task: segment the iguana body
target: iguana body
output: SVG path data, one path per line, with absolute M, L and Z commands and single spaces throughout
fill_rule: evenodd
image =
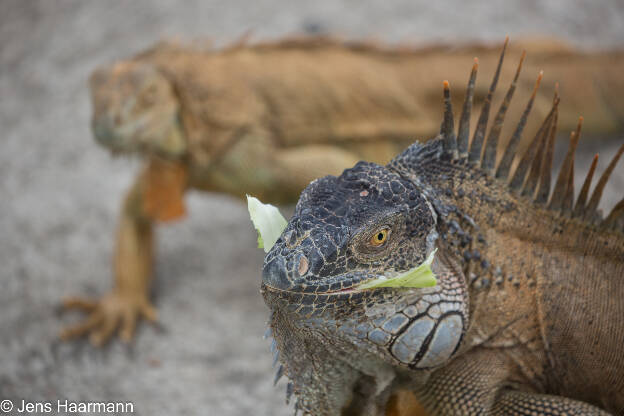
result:
M 397 414 L 397 398 L 415 397 L 430 415 L 595 415 L 624 413 L 624 226 L 624 199 L 604 220 L 596 209 L 609 174 L 624 150 L 623 145 L 590 196 L 588 192 L 595 161 L 575 205 L 573 199 L 573 156 L 581 127 L 572 135 L 571 145 L 552 192 L 550 176 L 559 100 L 555 95 L 552 108 L 526 152 L 516 150 L 524 123 L 520 121 L 515 138 L 501 148 L 503 155 L 496 164 L 498 133 L 504 114 L 499 111 L 486 135 L 489 108 L 482 111 L 469 147 L 468 137 L 471 96 L 466 100 L 456 137 L 448 87 L 445 91 L 445 115 L 439 137 L 425 144 L 415 143 L 385 166 L 361 162 L 338 177 L 328 176 L 311 183 L 302 194 L 286 230 L 264 260 L 262 292 L 272 312 L 270 324 L 283 369 L 290 379 L 288 391 L 297 394 L 297 406 L 306 413 L 318 415 L 361 414 Z M 436 288 L 357 290 L 357 285 L 394 271 L 404 271 L 419 264 L 437 248 L 433 269 L 439 279 Z M 473 89 L 476 63 L 467 90 Z M 524 112 L 528 117 L 532 99 Z M 495 75 L 490 92 L 497 86 Z M 515 157 L 518 168 L 511 169 Z
M 92 314 L 85 323 L 64 332 L 65 338 L 91 332 L 93 343 L 102 344 L 121 323 L 123 339 L 130 339 L 139 313 L 153 320 L 156 314 L 148 298 L 152 252 L 152 224 L 178 218 L 185 214 L 183 198 L 186 189 L 214 190 L 240 196 L 249 193 L 271 202 L 294 202 L 302 188 L 312 179 L 326 174 L 337 174 L 360 159 L 384 163 L 418 136 L 427 136 L 437 129 L 436 117 L 439 110 L 437 80 L 439 72 L 451 73 L 451 81 L 463 79 L 460 62 L 478 53 L 485 64 L 496 59 L 496 50 L 488 47 L 393 49 L 364 44 L 345 44 L 325 38 L 248 45 L 239 45 L 218 52 L 163 44 L 133 58 L 96 71 L 91 79 L 94 114 L 92 127 L 98 141 L 116 153 L 139 153 L 147 163 L 122 205 L 115 251 L 115 285 L 112 293 L 99 301 L 67 299 L 66 306 L 84 308 Z M 617 52 L 585 54 L 555 42 L 547 42 L 526 66 L 530 71 L 543 64 L 572 104 L 560 118 L 565 126 L 570 126 L 580 106 L 594 110 L 588 117 L 590 130 L 597 134 L 618 131 L 624 110 L 618 97 L 624 89 L 620 75 L 624 68 L 624 54 Z M 537 98 L 534 111 L 545 114 L 549 107 L 549 99 Z M 476 102 L 481 105 L 488 89 L 479 85 L 475 89 Z M 574 87 L 583 79 L 592 78 L 593 82 L 582 91 Z M 518 95 L 525 94 L 526 77 L 518 79 Z M 511 79 L 514 71 L 503 71 L 502 80 Z

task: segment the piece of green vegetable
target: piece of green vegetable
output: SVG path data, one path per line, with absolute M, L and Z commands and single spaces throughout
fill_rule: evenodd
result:
M 268 204 L 264 204 L 256 198 L 247 195 L 248 209 L 252 222 L 258 233 L 258 248 L 263 248 L 267 254 L 271 248 L 279 238 L 281 234 L 288 224 L 286 220 L 275 206 Z
M 431 265 L 434 259 L 434 255 L 437 250 L 434 250 L 422 264 L 398 275 L 394 277 L 381 277 L 371 281 L 365 282 L 355 287 L 358 289 L 366 289 L 386 287 L 395 287 L 418 288 L 431 287 L 436 285 L 437 281 L 435 275 L 431 269 Z

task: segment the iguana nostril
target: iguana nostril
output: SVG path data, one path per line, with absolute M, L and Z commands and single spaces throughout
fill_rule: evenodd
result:
M 288 278 L 285 267 L 283 259 L 279 257 L 276 257 L 264 266 L 262 274 L 262 279 L 265 284 L 271 287 L 284 290 L 290 288 L 291 284 Z
M 284 242 L 287 246 L 292 248 L 295 245 L 296 241 L 296 234 L 293 230 L 289 230 L 284 233 L 282 237 Z
M 302 276 L 308 271 L 309 263 L 307 258 L 303 255 L 300 258 L 299 262 L 298 271 L 299 275 Z

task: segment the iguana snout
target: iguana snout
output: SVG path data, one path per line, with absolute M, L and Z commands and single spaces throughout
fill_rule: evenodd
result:
M 98 69 L 90 77 L 90 86 L 93 109 L 92 127 L 97 141 L 114 152 L 125 153 L 140 151 L 152 152 L 167 157 L 177 157 L 186 151 L 186 142 L 179 119 L 179 103 L 170 82 L 152 65 L 133 62 L 120 62 L 111 66 Z

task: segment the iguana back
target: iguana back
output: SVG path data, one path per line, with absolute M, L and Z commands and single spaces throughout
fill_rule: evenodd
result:
M 159 45 L 130 61 L 154 66 L 168 78 L 174 87 L 181 106 L 181 117 L 188 137 L 190 157 L 198 163 L 213 161 L 228 146 L 234 129 L 248 124 L 255 135 L 267 135 L 277 146 L 288 147 L 316 144 L 332 144 L 354 152 L 366 159 L 385 163 L 416 137 L 427 137 L 437 130 L 436 117 L 440 110 L 437 83 L 432 82 L 432 74 L 446 73 L 451 83 L 463 82 L 464 74 L 457 70 L 465 60 L 479 55 L 483 66 L 496 63 L 498 46 L 467 45 L 459 48 L 441 45 L 424 47 L 406 46 L 393 47 L 361 42 L 344 42 L 329 38 L 313 37 L 247 45 L 242 44 L 214 51 L 182 46 Z M 624 66 L 624 54 L 620 51 L 591 53 L 578 51 L 563 43 L 543 39 L 539 42 L 516 45 L 513 51 L 519 53 L 524 46 L 534 46 L 532 56 L 525 64 L 528 75 L 544 68 L 552 79 L 560 80 L 562 93 L 570 98 L 560 120 L 565 129 L 575 124 L 575 109 L 591 108 L 589 130 L 598 135 L 620 130 L 624 110 L 617 96 L 624 88 L 619 74 Z M 518 95 L 521 100 L 528 98 L 525 87 L 531 83 L 531 75 L 518 80 Z M 549 107 L 548 98 L 536 97 L 535 112 L 544 116 Z M 487 92 L 486 86 L 476 85 L 475 104 L 480 107 Z M 503 71 L 502 80 L 506 83 L 513 75 L 513 71 Z M 576 87 L 582 80 L 588 80 L 582 93 Z M 529 131 L 537 129 L 537 122 L 530 120 Z M 504 130 L 505 138 L 511 134 L 510 127 Z M 544 87 L 551 93 L 553 86 Z

